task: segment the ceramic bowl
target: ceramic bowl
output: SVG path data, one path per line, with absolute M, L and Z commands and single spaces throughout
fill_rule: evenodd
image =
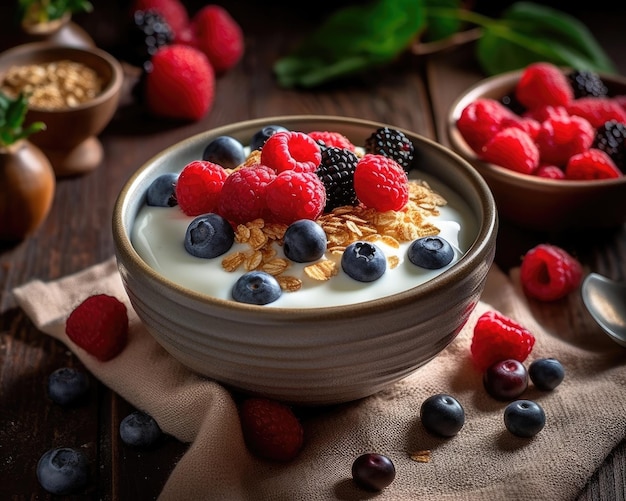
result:
M 481 80 L 457 98 L 451 107 L 447 117 L 448 136 L 452 149 L 472 164 L 486 180 L 495 197 L 501 219 L 526 229 L 543 232 L 564 232 L 616 227 L 626 222 L 626 175 L 616 179 L 587 181 L 553 180 L 519 173 L 478 159 L 475 153 L 464 140 L 455 124 L 465 107 L 478 98 L 492 98 L 497 100 L 512 93 L 523 71 L 517 70 Z M 617 76 L 601 75 L 609 90 L 609 95 L 626 94 L 626 79 Z
M 494 256 L 498 222 L 494 200 L 485 182 L 467 162 L 441 145 L 408 131 L 404 131 L 415 145 L 420 167 L 456 192 L 467 204 L 473 228 L 469 236 L 469 248 L 462 258 L 435 278 L 407 291 L 352 305 L 323 307 L 291 308 L 249 305 L 194 292 L 169 280 L 149 266 L 134 248 L 131 235 L 136 216 L 144 204 L 147 187 L 160 174 L 178 170 L 189 161 L 201 158 L 204 147 L 213 137 L 231 135 L 246 145 L 264 125 L 277 124 L 298 131 L 326 130 L 341 132 L 359 146 L 380 124 L 363 120 L 325 116 L 289 116 L 253 120 L 222 127 L 191 137 L 167 149 L 139 168 L 123 187 L 115 204 L 112 224 L 118 265 L 124 286 L 137 313 L 156 340 L 171 354 L 190 369 L 240 391 L 304 405 L 320 405 L 346 402 L 370 395 L 402 379 L 435 357 L 455 338 L 479 299 Z
M 54 62 L 65 60 L 81 63 L 95 71 L 101 79 L 101 91 L 96 97 L 76 106 L 53 109 L 38 108 L 31 105 L 25 119 L 26 124 L 38 121 L 46 123 L 46 130 L 32 135 L 29 139 L 43 150 L 50 160 L 57 176 L 72 175 L 90 171 L 99 165 L 103 157 L 103 148 L 97 137 L 110 121 L 117 108 L 124 78 L 121 64 L 112 56 L 103 50 L 93 47 L 64 46 L 46 42 L 34 42 L 17 46 L 0 53 L 0 81 L 3 81 L 7 72 L 10 68 Z

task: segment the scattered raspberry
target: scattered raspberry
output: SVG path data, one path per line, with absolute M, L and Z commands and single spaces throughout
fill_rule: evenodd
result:
M 487 98 L 480 98 L 473 101 L 464 108 L 456 124 L 459 131 L 467 143 L 476 153 L 480 153 L 484 145 L 499 131 L 503 128 L 502 124 L 506 117 L 515 121 L 516 115 L 501 103 L 493 99 Z
M 595 135 L 595 130 L 587 120 L 581 117 L 575 116 L 560 116 L 547 119 L 541 123 L 540 129 L 535 140 L 540 152 L 540 157 L 542 162 L 557 165 L 565 165 L 571 156 L 588 150 L 592 145 Z
M 622 174 L 610 157 L 604 151 L 590 147 L 590 149 L 582 153 L 572 156 L 569 160 L 565 168 L 565 175 L 566 179 L 575 180 L 593 180 L 619 178 Z
M 72 311 L 66 321 L 65 331 L 68 337 L 77 345 L 99 360 L 107 361 L 118 355 L 126 345 L 128 334 L 128 318 L 126 306 L 115 297 L 104 294 L 96 294 L 87 298 Z
M 482 372 L 495 363 L 508 359 L 512 359 L 522 362 L 528 357 L 535 343 L 535 337 L 525 328 L 515 321 L 496 311 L 488 311 L 480 316 L 474 328 L 470 350 L 476 368 Z
M 167 118 L 196 121 L 204 117 L 213 105 L 215 80 L 214 71 L 205 55 L 197 49 L 186 45 L 174 44 L 160 48 L 152 57 L 151 68 L 146 75 L 144 92 L 146 104 L 150 112 L 155 116 Z
M 556 66 L 550 63 L 542 62 L 538 62 L 527 65 L 523 71 L 515 90 L 516 97 L 520 103 L 529 109 L 550 105 L 553 106 L 566 106 L 573 100 L 574 96 L 573 90 L 565 74 Z
M 300 219 L 308 219 L 313 220 L 317 219 L 324 209 L 326 198 L 324 186 L 319 177 L 313 172 L 302 172 L 291 170 L 286 170 L 279 173 L 276 177 L 266 188 L 266 204 L 274 222 L 289 224 Z
M 228 176 L 226 170 L 219 165 L 206 161 L 197 160 L 191 162 L 184 167 L 180 174 L 175 187 L 176 198 L 181 209 L 187 216 L 195 216 L 215 211 L 218 205 L 221 190 Z
M 539 166 L 540 154 L 537 146 L 529 135 L 521 129 L 514 127 L 509 127 L 495 134 L 484 146 L 480 155 L 483 160 L 523 174 L 533 174 Z
M 312 131 L 307 134 L 317 142 L 322 144 L 327 147 L 334 147 L 342 149 L 347 149 L 353 152 L 356 151 L 355 145 L 344 135 L 338 132 L 332 131 Z
M 560 247 L 548 244 L 540 244 L 527 252 L 523 258 L 520 269 L 520 279 L 524 292 L 530 297 L 543 301 L 554 301 L 564 297 L 579 286 L 583 272 L 581 264 L 572 256 Z
M 390 210 L 401 210 L 407 203 L 409 198 L 408 179 L 406 172 L 395 160 L 382 155 L 367 153 L 359 160 L 354 175 L 354 188 L 359 201 L 366 206 L 382 212 Z
M 188 29 L 190 22 L 187 10 L 183 3 L 178 0 L 136 0 L 132 3 L 131 12 L 133 14 L 137 11 L 146 11 L 150 10 L 158 12 L 165 20 L 174 34 L 175 40 L 182 33 Z
M 292 170 L 298 172 L 315 172 L 321 161 L 321 154 L 320 147 L 313 138 L 304 133 L 295 131 L 280 131 L 270 136 L 264 144 L 261 153 L 261 163 L 273 169 L 278 173 L 288 170 Z
M 542 165 L 535 171 L 534 175 L 542 178 L 560 180 L 565 179 L 565 174 L 562 168 L 554 165 Z
M 267 209 L 265 195 L 268 184 L 276 177 L 276 173 L 268 167 L 261 165 L 256 165 L 236 170 L 227 177 L 220 193 L 218 213 L 233 224 L 242 224 L 258 218 L 264 218 Z
M 191 22 L 193 37 L 193 42 L 208 58 L 216 74 L 221 74 L 235 66 L 243 56 L 244 50 L 244 41 L 242 29 L 226 9 L 218 5 L 210 4 L 200 9 L 194 16 Z
M 619 103 L 611 98 L 591 97 L 586 97 L 575 100 L 567 105 L 567 111 L 572 115 L 580 116 L 588 120 L 595 129 L 600 128 L 606 121 L 614 120 L 619 122 L 626 123 L 626 111 L 621 107 Z
M 240 406 L 240 418 L 244 439 L 249 450 L 257 456 L 271 460 L 285 462 L 293 460 L 299 453 L 303 446 L 304 436 L 302 425 L 290 407 L 273 400 L 262 398 L 247 398 Z

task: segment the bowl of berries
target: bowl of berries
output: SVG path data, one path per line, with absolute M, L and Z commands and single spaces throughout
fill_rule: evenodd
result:
M 480 81 L 456 99 L 450 110 L 447 121 L 448 136 L 452 149 L 473 164 L 491 187 L 501 218 L 524 228 L 537 231 L 556 232 L 617 227 L 626 221 L 626 204 L 624 200 L 626 183 L 626 79 L 618 76 L 560 68 L 548 63 L 532 63 L 521 70 L 505 73 Z
M 455 338 L 478 301 L 493 259 L 498 223 L 495 201 L 486 183 L 464 159 L 438 144 L 404 129 L 365 120 L 323 116 L 286 116 L 252 120 L 221 127 L 186 139 L 160 153 L 137 170 L 121 190 L 115 205 L 112 222 L 118 268 L 132 305 L 150 333 L 174 357 L 194 371 L 239 391 L 304 405 L 320 405 L 344 402 L 368 396 L 401 379 L 432 359 Z

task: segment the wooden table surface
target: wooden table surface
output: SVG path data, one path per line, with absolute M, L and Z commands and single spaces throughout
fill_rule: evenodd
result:
M 252 118 L 298 114 L 340 115 L 374 120 L 409 129 L 446 144 L 443 119 L 451 103 L 463 89 L 484 76 L 476 65 L 471 45 L 419 60 L 406 58 L 387 71 L 375 71 L 362 81 L 309 91 L 286 90 L 278 87 L 271 73 L 272 63 L 317 23 L 335 2 L 318 2 L 306 16 L 298 16 L 292 4 L 285 2 L 221 2 L 243 26 L 246 42 L 246 57 L 232 70 L 217 79 L 215 105 L 205 118 L 195 123 L 172 123 L 148 118 L 130 92 L 134 78 L 129 71 L 121 104 L 111 123 L 100 135 L 106 155 L 100 167 L 79 177 L 59 179 L 52 209 L 43 226 L 33 235 L 14 245 L 0 244 L 0 499 L 52 499 L 38 484 L 34 470 L 40 455 L 53 445 L 79 444 L 92 462 L 90 483 L 86 493 L 69 499 L 136 500 L 155 499 L 177 460 L 184 454 L 187 446 L 171 439 L 155 451 L 133 451 L 119 440 L 118 424 L 133 409 L 130 405 L 93 378 L 88 403 L 68 411 L 53 404 L 46 398 L 45 385 L 48 375 L 61 366 L 80 366 L 80 362 L 64 346 L 37 331 L 12 297 L 11 289 L 33 279 L 53 280 L 108 259 L 114 252 L 111 231 L 111 212 L 118 193 L 133 171 L 161 150 L 191 135 L 228 123 Z M 495 262 L 505 270 L 519 263 L 520 256 L 534 244 L 549 241 L 576 253 L 590 270 L 626 281 L 626 226 L 598 234 L 554 235 L 531 233 L 513 227 L 502 221 Z M 591 4 L 586 10 L 574 13 L 587 24 L 621 71 L 626 76 L 626 12 L 621 6 L 616 12 Z M 95 13 L 75 16 L 75 22 L 87 29 L 99 47 L 119 56 L 118 47 L 124 32 L 123 18 L 129 3 L 121 0 L 95 0 Z M 626 442 L 622 442 L 607 458 L 580 495 L 579 500 L 623 500 L 626 486 Z M 16 44 L 15 32 L 10 31 L 12 8 L 6 0 L 0 7 L 0 50 Z M 188 10 L 193 14 L 203 2 L 187 1 Z

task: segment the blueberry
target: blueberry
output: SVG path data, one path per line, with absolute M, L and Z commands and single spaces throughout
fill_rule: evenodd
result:
M 228 169 L 232 169 L 238 166 L 244 162 L 246 158 L 244 147 L 238 140 L 230 136 L 218 136 L 206 145 L 202 155 L 202 160 L 209 161 Z
M 315 261 L 323 256 L 327 247 L 327 239 L 326 234 L 322 227 L 314 221 L 307 219 L 302 219 L 291 223 L 285 232 L 283 242 L 284 242 L 283 249 L 286 257 L 293 261 L 301 263 Z
M 264 305 L 275 301 L 281 296 L 282 291 L 278 282 L 275 277 L 265 272 L 259 271 L 251 271 L 242 275 L 235 283 L 231 292 L 233 299 L 239 302 L 258 305 Z
M 272 135 L 277 132 L 283 132 L 289 130 L 284 127 L 279 125 L 267 125 L 255 133 L 252 138 L 250 144 L 250 149 L 253 151 L 262 148 L 267 139 Z
M 545 391 L 550 391 L 554 389 L 563 381 L 565 374 L 564 368 L 560 362 L 553 358 L 541 358 L 533 361 L 530 365 L 528 371 L 531 380 L 538 389 Z
M 64 495 L 77 493 L 87 485 L 89 470 L 87 458 L 81 451 L 71 448 L 55 448 L 49 450 L 41 456 L 37 465 L 36 472 L 38 480 L 42 487 L 51 494 Z
M 429 236 L 414 240 L 409 247 L 408 251 L 408 258 L 413 264 L 422 268 L 431 269 L 439 269 L 449 264 L 452 260 L 454 256 L 454 251 L 450 244 L 444 238 L 437 236 Z
M 422 404 L 420 410 L 420 418 L 425 429 L 429 432 L 439 436 L 448 437 L 454 436 L 460 431 L 464 424 L 465 420 L 465 413 L 463 407 L 456 398 L 447 394 L 436 394 L 427 398 Z
M 121 422 L 119 427 L 120 437 L 125 444 L 136 447 L 148 447 L 154 444 L 161 438 L 163 434 L 157 422 L 149 415 L 141 411 L 137 410 L 126 416 Z
M 89 387 L 89 379 L 86 373 L 71 367 L 65 367 L 55 370 L 48 378 L 48 394 L 51 400 L 55 403 L 64 406 L 72 404 L 78 401 L 87 394 Z
M 526 389 L 528 385 L 528 374 L 526 369 L 522 363 L 514 359 L 508 359 L 496 363 L 490 366 L 483 374 L 483 384 L 488 393 L 495 398 L 503 401 L 512 400 L 520 396 Z
M 382 250 L 375 245 L 367 242 L 358 241 L 352 243 L 344 250 L 341 261 L 341 266 L 345 273 L 355 280 L 363 282 L 369 282 L 374 281 L 381 277 L 386 271 L 386 258 Z
M 504 422 L 507 430 L 518 437 L 529 438 L 534 436 L 542 430 L 545 425 L 546 419 L 545 413 L 542 407 L 534 401 L 528 400 L 517 400 L 507 405 L 504 412 Z
M 376 453 L 366 453 L 356 458 L 352 465 L 352 477 L 356 484 L 362 488 L 372 491 L 380 491 L 392 483 L 395 478 L 396 472 L 395 467 L 391 459 L 384 455 Z
M 146 202 L 148 206 L 167 207 L 173 207 L 177 205 L 177 202 L 175 192 L 175 188 L 178 178 L 178 174 L 174 173 L 166 173 L 155 178 L 149 186 L 146 195 Z
M 213 258 L 221 255 L 228 251 L 232 246 L 234 242 L 234 230 L 228 221 L 221 216 L 213 213 L 198 216 L 190 222 L 186 231 L 184 245 L 187 252 L 194 256 L 202 258 Z

